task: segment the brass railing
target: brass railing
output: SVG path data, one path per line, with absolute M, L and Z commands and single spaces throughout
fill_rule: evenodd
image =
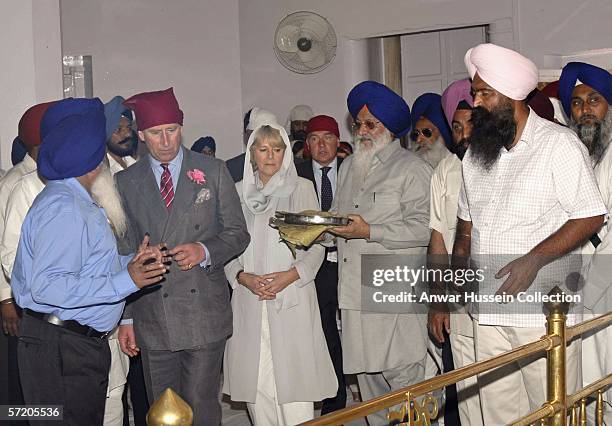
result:
M 506 365 L 542 352 L 547 352 L 547 400 L 540 409 L 516 421 L 511 425 L 545 425 L 558 426 L 565 425 L 569 413 L 571 426 L 586 425 L 586 405 L 588 396 L 597 394 L 596 411 L 596 420 L 598 425 L 603 425 L 603 390 L 612 384 L 612 373 L 571 395 L 566 395 L 565 352 L 567 342 L 584 333 L 612 323 L 612 312 L 568 328 L 565 324 L 569 304 L 548 302 L 544 304 L 548 311 L 547 320 L 547 333 L 538 340 L 491 358 L 463 367 L 416 384 L 323 416 L 303 424 L 303 426 L 322 426 L 341 425 L 349 421 L 361 418 L 373 413 L 395 407 L 388 415 L 389 420 L 399 421 L 401 425 L 418 426 L 430 425 L 432 420 L 438 416 L 439 409 L 437 399 L 432 396 L 431 392 L 490 370 Z M 560 289 L 556 288 L 552 291 L 560 294 Z

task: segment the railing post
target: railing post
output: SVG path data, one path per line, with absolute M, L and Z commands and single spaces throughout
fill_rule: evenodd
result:
M 547 351 L 547 396 L 548 402 L 552 404 L 556 402 L 561 404 L 563 409 L 555 414 L 549 421 L 549 425 L 554 426 L 564 426 L 566 423 L 567 411 L 566 374 L 566 354 L 565 333 L 566 317 L 570 305 L 566 302 L 545 302 L 544 304 L 548 312 L 547 317 L 547 334 L 551 341 L 558 343 Z M 561 295 L 562 291 L 556 285 L 548 295 Z
M 150 408 L 146 417 L 146 422 L 148 426 L 193 426 L 193 412 L 190 406 L 177 394 L 171 388 L 167 388 L 153 404 Z

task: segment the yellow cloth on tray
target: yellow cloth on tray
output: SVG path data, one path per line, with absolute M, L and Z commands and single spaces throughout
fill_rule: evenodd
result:
M 281 221 L 276 221 L 275 226 L 279 231 L 280 237 L 289 247 L 295 258 L 295 252 L 296 248 L 308 248 L 316 241 L 319 236 L 329 229 L 335 227 L 331 225 L 317 225 L 313 224 L 305 225 L 293 225 L 285 224 Z M 335 215 L 328 212 L 321 212 L 309 210 L 301 212 L 299 214 L 312 215 L 316 214 L 318 215 L 331 217 Z

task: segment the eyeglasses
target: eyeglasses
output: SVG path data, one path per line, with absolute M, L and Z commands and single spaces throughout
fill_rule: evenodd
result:
M 370 120 L 366 120 L 362 122 L 357 120 L 356 120 L 352 123 L 351 128 L 353 133 L 357 133 L 361 128 L 364 124 L 368 131 L 373 131 L 377 126 L 377 125 L 381 123 L 380 121 Z
M 414 129 L 410 134 L 410 138 L 412 141 L 416 141 L 421 133 L 425 138 L 429 138 L 432 137 L 433 133 L 432 129 L 426 128 L 424 128 L 420 130 L 418 129 Z

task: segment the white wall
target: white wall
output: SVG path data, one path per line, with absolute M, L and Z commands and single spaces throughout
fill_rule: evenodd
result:
M 337 31 L 347 38 L 359 38 L 406 33 L 445 28 L 480 25 L 489 23 L 499 19 L 513 17 L 513 0 L 382 0 L 377 2 L 357 0 L 286 0 L 288 10 L 313 10 L 333 21 Z M 531 0 L 537 3 L 541 0 Z
M 517 26 L 521 52 L 533 60 L 540 67 L 551 67 L 557 64 L 547 61 L 545 55 L 565 55 L 582 51 L 612 47 L 612 0 L 584 0 L 580 1 L 570 0 L 519 0 L 518 5 L 518 13 Z
M 165 89 L 172 86 L 185 116 L 183 142 L 188 147 L 200 136 L 211 135 L 216 139 L 218 157 L 227 158 L 242 148 L 240 57 L 238 18 L 238 0 L 179 0 L 170 2 L 166 0 L 61 0 L 63 54 L 92 54 L 94 95 L 106 102 L 116 95 L 127 97 L 140 92 Z
M 243 112 L 255 106 L 269 110 L 275 114 L 281 125 L 285 124 L 289 109 L 298 104 L 306 104 L 312 106 L 315 114 L 324 114 L 332 116 L 341 124 L 341 138 L 346 141 L 350 138 L 346 121 L 347 112 L 346 103 L 346 95 L 355 81 L 363 80 L 367 75 L 368 64 L 366 51 L 367 45 L 364 41 L 351 41 L 338 36 L 337 55 L 331 65 L 318 74 L 304 75 L 295 73 L 283 67 L 276 58 L 273 49 L 274 34 L 279 21 L 292 10 L 286 8 L 286 0 L 240 0 L 240 49 Z
M 0 16 L 4 17 L 0 42 L 0 55 L 3 59 L 0 69 L 1 94 L 0 99 L 0 164 L 3 169 L 11 168 L 10 157 L 12 142 L 16 135 L 18 122 L 26 109 L 37 103 L 62 98 L 62 81 L 60 29 L 59 0 L 36 1 L 32 0 L 0 1 Z
M 298 102 L 313 105 L 315 112 L 333 115 L 343 125 L 347 116 L 345 101 L 347 93 L 356 82 L 368 78 L 381 79 L 380 58 L 376 57 L 377 45 L 352 39 L 485 24 L 489 24 L 492 41 L 521 51 L 542 67 L 550 66 L 550 55 L 561 55 L 594 48 L 612 47 L 612 28 L 609 24 L 612 8 L 611 0 L 489 0 L 386 0 L 375 3 L 361 0 L 201 0 L 61 0 L 64 54 L 92 54 L 94 67 L 94 92 L 105 100 L 116 94 L 127 96 L 140 91 L 161 89 L 173 85 L 186 115 L 185 143 L 189 144 L 200 134 L 212 134 L 218 141 L 220 158 L 226 158 L 241 151 L 241 115 L 255 105 L 274 111 L 283 125 L 289 109 Z M 274 31 L 279 21 L 287 14 L 299 10 L 310 10 L 321 14 L 331 22 L 338 36 L 337 57 L 327 69 L 315 75 L 299 75 L 283 68 L 277 60 L 272 49 Z M 347 127 L 342 127 L 342 138 L 349 139 Z

